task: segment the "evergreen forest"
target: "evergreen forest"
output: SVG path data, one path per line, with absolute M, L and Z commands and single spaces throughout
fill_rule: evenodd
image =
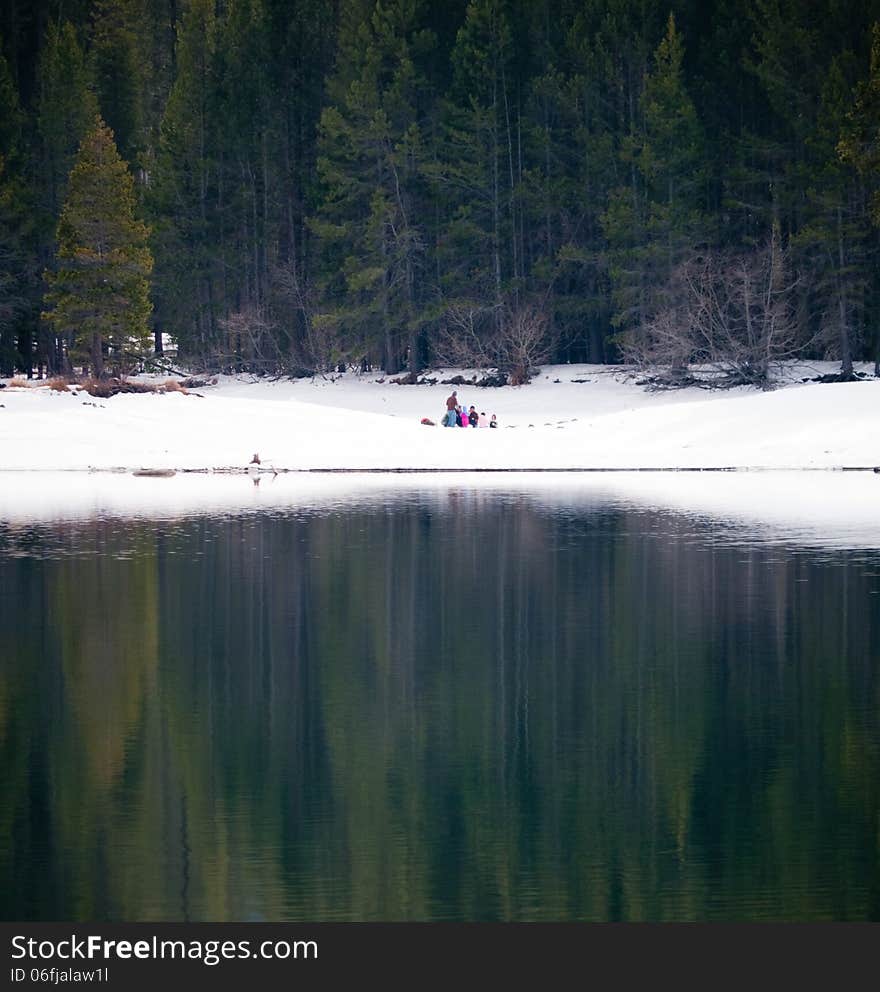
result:
M 852 377 L 854 362 L 880 362 L 880 0 L 352 0 L 0 0 L 0 375 L 116 371 L 175 359 L 191 368 L 296 375 L 349 367 L 413 375 L 440 364 L 499 370 L 501 381 L 523 382 L 540 362 L 635 362 L 662 368 L 682 382 L 694 363 L 715 367 L 724 382 L 767 383 L 772 362 L 793 358 L 839 360 L 841 377 Z

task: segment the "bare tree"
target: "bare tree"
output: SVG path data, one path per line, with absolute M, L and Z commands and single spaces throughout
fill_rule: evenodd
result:
M 518 385 L 528 382 L 532 371 L 552 356 L 554 342 L 549 331 L 549 321 L 546 313 L 535 306 L 526 304 L 508 311 L 500 329 L 497 345 L 498 367 L 507 372 L 511 385 Z
M 791 273 L 788 254 L 775 234 L 763 248 L 748 254 L 708 253 L 691 258 L 674 271 L 667 294 L 668 304 L 640 329 L 640 333 L 622 341 L 625 358 L 641 368 L 653 371 L 655 385 L 671 387 L 695 382 L 688 369 L 697 367 L 702 374 L 702 384 L 725 387 L 746 384 L 768 389 L 780 364 L 800 353 L 805 343 L 795 304 L 795 291 L 801 280 Z
M 222 365 L 238 369 L 248 369 L 252 371 L 275 371 L 279 369 L 282 358 L 273 325 L 266 317 L 261 307 L 251 305 L 231 313 L 219 322 L 225 333 L 225 347 L 221 346 L 222 353 L 217 356 Z
M 329 332 L 316 326 L 314 322 L 310 296 L 304 286 L 296 264 L 291 261 L 278 264 L 271 270 L 271 307 L 276 323 L 284 339 L 284 350 L 288 372 L 323 372 L 331 368 L 332 348 Z
M 435 352 L 440 361 L 453 367 L 476 368 L 482 370 L 496 369 L 506 375 L 510 384 L 517 385 L 527 383 L 533 370 L 552 356 L 553 342 L 546 313 L 533 304 L 523 304 L 517 307 L 503 306 L 482 306 L 471 303 L 459 303 L 447 309 L 445 324 L 436 337 Z
M 469 301 L 461 301 L 448 307 L 433 341 L 433 347 L 436 358 L 442 364 L 457 368 L 473 368 L 484 370 L 494 367 L 493 345 L 496 307 L 482 305 Z

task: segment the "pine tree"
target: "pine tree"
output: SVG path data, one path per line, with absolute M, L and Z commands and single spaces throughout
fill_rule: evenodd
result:
M 224 214 L 214 251 L 221 254 L 225 268 L 221 304 L 224 318 L 230 311 L 252 322 L 254 332 L 265 324 L 270 247 L 274 246 L 271 194 L 274 179 L 270 149 L 278 143 L 269 75 L 269 43 L 263 0 L 230 0 L 224 18 L 218 22 L 216 39 L 214 113 L 223 124 L 214 133 L 218 189 L 218 210 Z M 239 363 L 249 357 L 236 336 L 231 349 Z
M 840 159 L 837 150 L 851 97 L 854 70 L 852 53 L 843 53 L 832 61 L 823 86 L 817 123 L 807 144 L 809 170 L 806 185 L 802 224 L 790 241 L 800 252 L 803 269 L 810 275 L 811 309 L 820 338 L 840 360 L 842 379 L 852 378 L 854 357 L 860 336 L 860 311 L 869 281 L 869 269 L 873 248 L 865 197 L 854 168 Z
M 5 155 L 0 150 L 0 375 L 11 375 L 16 368 L 21 366 L 22 350 L 18 347 L 23 318 L 31 306 L 29 288 L 29 264 L 31 260 L 26 239 L 27 229 L 27 210 L 21 180 L 9 171 Z M 28 339 L 26 353 L 30 351 Z M 0 73 L 4 66 L 0 62 Z
M 634 133 L 622 144 L 622 164 L 636 173 L 639 179 L 629 187 L 621 187 L 613 194 L 603 223 L 612 249 L 614 289 L 618 312 L 615 320 L 619 325 L 636 329 L 666 303 L 672 273 L 685 256 L 706 237 L 701 207 L 704 195 L 704 136 L 691 98 L 685 86 L 683 70 L 684 46 L 673 17 L 670 13 L 666 33 L 655 54 L 653 71 L 648 75 L 641 101 L 642 131 Z
M 96 0 L 94 7 L 92 39 L 92 59 L 100 110 L 114 134 L 118 149 L 126 161 L 134 165 L 144 145 L 142 110 L 143 68 L 139 47 L 144 41 L 139 35 L 142 23 L 134 0 Z
M 855 167 L 867 189 L 870 206 L 870 217 L 875 227 L 880 229 L 880 21 L 873 25 L 868 78 L 856 87 L 854 104 L 847 114 L 838 148 L 839 155 L 843 162 Z M 875 375 L 880 376 L 880 289 L 876 267 L 872 267 L 873 306 L 868 323 L 873 325 L 872 355 Z
M 268 314 L 277 331 L 280 352 L 286 365 L 300 370 L 310 365 L 302 358 L 309 348 L 311 308 L 310 277 L 314 240 L 310 236 L 307 217 L 313 208 L 318 186 L 316 172 L 317 144 L 315 140 L 322 107 L 333 99 L 324 92 L 328 65 L 332 64 L 336 43 L 337 4 L 328 4 L 322 0 L 300 0 L 293 6 L 286 0 L 264 0 L 265 22 L 270 54 L 272 96 L 270 105 L 276 121 L 268 146 L 274 157 L 274 187 L 271 202 L 275 217 L 270 229 L 278 242 L 273 259 L 269 258 Z
M 216 348 L 218 292 L 223 276 L 216 263 L 217 249 L 222 243 L 222 233 L 217 230 L 215 211 L 216 194 L 215 129 L 214 125 L 216 24 L 213 0 L 192 0 L 178 26 L 177 75 L 166 105 L 161 126 L 158 159 L 148 199 L 153 225 L 152 245 L 157 262 L 155 302 L 159 327 L 167 327 L 177 339 L 181 352 L 203 359 Z
M 36 81 L 36 119 L 39 141 L 36 155 L 38 227 L 40 270 L 47 268 L 53 257 L 58 220 L 66 194 L 67 183 L 79 145 L 98 113 L 97 99 L 94 93 L 92 74 L 72 23 L 48 24 L 39 59 Z M 51 372 L 61 372 L 65 361 L 63 341 L 51 335 L 51 326 L 42 326 L 39 332 L 40 346 Z
M 26 367 L 30 373 L 32 332 L 28 319 L 34 308 L 33 280 L 35 260 L 31 234 L 29 192 L 25 177 L 25 155 L 22 131 L 24 122 L 16 88 L 0 45 L 0 374 L 9 375 L 18 367 Z
M 417 221 L 419 204 L 424 195 L 421 179 L 425 153 L 420 121 L 425 86 L 418 62 L 433 45 L 433 37 L 420 26 L 425 10 L 420 0 L 378 0 L 369 18 L 359 24 L 353 17 L 349 23 L 362 42 L 356 66 L 340 65 L 340 71 L 352 81 L 335 80 L 331 90 L 343 94 L 338 105 L 326 108 L 320 124 L 318 168 L 324 197 L 311 226 L 322 242 L 324 272 L 322 313 L 317 317 L 319 327 L 330 329 L 341 346 L 339 357 L 358 359 L 366 355 L 380 355 L 385 371 L 394 372 L 406 364 L 415 372 L 421 365 L 420 331 L 423 322 L 417 297 L 417 275 L 424 256 L 424 234 Z
M 140 52 L 141 87 L 138 96 L 142 138 L 144 146 L 139 157 L 144 170 L 143 183 L 148 184 L 154 167 L 158 149 L 161 121 L 170 90 L 174 82 L 177 0 L 140 0 L 142 11 L 142 33 L 137 39 Z
M 511 128 L 512 81 L 511 77 L 513 52 L 511 26 L 504 0 L 471 0 L 452 52 L 453 86 L 445 107 L 443 140 L 435 173 L 447 215 L 438 250 L 442 295 L 453 307 L 461 301 L 478 301 L 494 310 L 497 328 L 508 287 L 518 278 L 520 269 L 514 217 L 515 175 L 512 166 L 513 135 Z
M 41 143 L 41 179 L 44 191 L 43 206 L 48 218 L 45 227 L 53 233 L 46 238 L 51 241 L 66 191 L 66 184 L 79 144 L 99 112 L 91 77 L 73 26 L 67 21 L 58 26 L 50 22 L 40 59 L 38 73 L 38 105 L 37 122 Z
M 554 281 L 557 315 L 563 342 L 574 360 L 604 361 L 609 355 L 608 336 L 614 309 L 610 270 L 625 268 L 622 246 L 636 243 L 635 207 L 641 204 L 643 180 L 628 150 L 643 133 L 642 90 L 656 36 L 662 28 L 662 14 L 633 0 L 574 6 L 560 62 L 569 69 L 558 98 L 560 121 L 551 150 L 561 159 L 561 193 L 554 196 L 555 205 L 564 209 L 556 225 L 560 246 L 556 254 L 557 270 Z M 613 251 L 609 252 L 609 202 L 625 216 L 612 236 Z
M 869 75 L 857 88 L 853 107 L 849 110 L 845 127 L 838 148 L 842 160 L 853 165 L 869 184 L 872 196 L 871 211 L 873 222 L 880 228 L 880 21 L 873 25 Z
M 98 116 L 92 129 L 83 139 L 69 180 L 67 196 L 58 226 L 56 268 L 46 276 L 50 288 L 46 298 L 50 308 L 44 316 L 67 338 L 70 363 L 88 365 L 96 377 L 105 374 L 105 353 L 114 371 L 124 368 L 132 356 L 149 345 L 149 278 L 153 261 L 147 244 L 148 230 L 135 216 L 134 180 L 116 148 L 111 130 Z

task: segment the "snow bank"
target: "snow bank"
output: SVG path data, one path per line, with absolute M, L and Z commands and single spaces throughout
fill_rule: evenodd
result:
M 499 418 L 501 430 L 452 429 L 420 425 L 421 416 L 439 421 L 450 386 L 398 386 L 375 376 L 344 375 L 339 378 L 272 382 L 228 378 L 195 394 L 128 394 L 102 400 L 36 385 L 0 390 L 0 468 L 8 470 L 177 469 L 245 468 L 256 451 L 266 466 L 290 470 L 341 469 L 525 469 L 744 468 L 813 469 L 880 465 L 880 380 L 830 385 L 796 382 L 766 394 L 743 388 L 727 393 L 696 390 L 650 394 L 623 373 L 593 366 L 548 366 L 531 386 L 496 389 L 457 386 L 459 399 Z M 4 488 L 13 484 L 8 475 L 0 483 Z

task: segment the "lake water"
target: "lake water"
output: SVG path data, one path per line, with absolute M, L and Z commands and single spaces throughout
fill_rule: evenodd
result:
M 126 507 L 43 513 L 36 497 L 21 511 L 0 516 L 0 916 L 20 920 L 880 920 L 880 539 L 799 524 L 787 532 L 769 510 L 763 525 L 664 501 L 617 497 L 601 491 L 474 487 L 466 479 L 427 487 L 378 486 L 358 494 L 172 512 L 173 494 L 158 515 Z

